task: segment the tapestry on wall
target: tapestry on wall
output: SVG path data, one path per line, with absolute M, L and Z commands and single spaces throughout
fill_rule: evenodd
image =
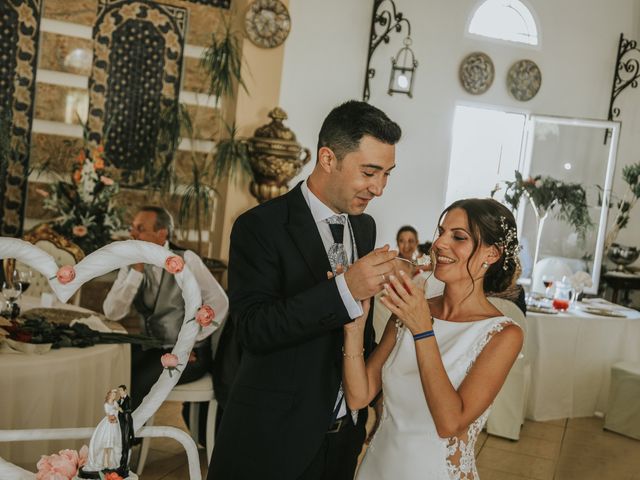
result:
M 23 217 L 25 204 L 29 160 L 30 142 L 34 103 L 39 31 L 42 6 L 42 0 L 1 0 L 0 8 L 0 122 L 7 149 L 0 162 L 0 236 L 20 236 L 22 232 Z
M 231 0 L 186 0 L 189 1 L 189 2 L 208 6 L 216 7 L 220 8 L 229 9 L 230 7 Z
M 92 71 L 89 83 L 89 109 L 88 126 L 90 143 L 103 143 L 108 158 L 122 173 L 121 185 L 137 187 L 147 185 L 153 177 L 156 166 L 169 164 L 173 153 L 166 142 L 158 141 L 162 120 L 178 100 L 181 80 L 184 43 L 187 24 L 187 9 L 145 0 L 99 0 L 97 17 L 93 31 L 94 53 Z

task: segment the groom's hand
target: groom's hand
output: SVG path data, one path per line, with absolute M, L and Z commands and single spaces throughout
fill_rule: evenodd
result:
M 355 300 L 363 300 L 374 296 L 382 290 L 384 283 L 388 282 L 388 275 L 394 272 L 393 260 L 397 255 L 398 251 L 390 250 L 388 244 L 382 247 L 374 250 L 351 265 L 344 275 L 344 277 L 350 292 Z

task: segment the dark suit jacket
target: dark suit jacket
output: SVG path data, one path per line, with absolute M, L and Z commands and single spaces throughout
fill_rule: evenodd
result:
M 288 193 L 249 211 L 238 218 L 232 230 L 229 266 L 230 317 L 242 349 L 242 355 L 217 436 L 208 478 L 218 480 L 241 479 L 295 479 L 302 473 L 317 453 L 329 427 L 341 379 L 343 334 L 342 325 L 351 321 L 345 308 L 334 280 L 326 279 L 330 266 L 325 249 L 309 208 L 298 185 Z M 375 221 L 365 214 L 350 217 L 359 258 L 373 250 L 375 240 Z M 373 348 L 374 335 L 371 314 L 365 328 L 366 354 Z M 365 428 L 362 414 L 357 427 Z

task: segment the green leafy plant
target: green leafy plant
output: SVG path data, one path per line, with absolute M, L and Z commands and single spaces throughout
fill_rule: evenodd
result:
M 223 17 L 220 22 L 221 28 L 212 34 L 210 46 L 203 53 L 200 64 L 207 74 L 209 83 L 209 94 L 215 96 L 217 106 L 222 97 L 233 95 L 236 83 L 248 93 L 246 85 L 241 76 L 242 64 L 242 58 L 240 44 L 240 34 L 232 29 L 230 20 Z
M 613 224 L 606 237 L 605 242 L 605 252 L 615 240 L 620 231 L 628 225 L 630 218 L 630 213 L 640 197 L 640 162 L 623 167 L 622 176 L 624 181 L 628 187 L 623 197 L 619 199 L 616 203 L 617 212 Z
M 579 235 L 584 238 L 588 229 L 593 226 L 589 213 L 585 189 L 580 184 L 562 182 L 551 177 L 538 175 L 525 180 L 520 172 L 515 171 L 515 180 L 503 182 L 505 186 L 504 201 L 515 211 L 518 207 L 523 196 L 527 197 L 535 210 L 537 214 L 541 216 L 548 212 L 554 212 L 557 219 L 565 221 L 574 227 Z M 501 188 L 497 184 L 491 193 L 492 197 Z

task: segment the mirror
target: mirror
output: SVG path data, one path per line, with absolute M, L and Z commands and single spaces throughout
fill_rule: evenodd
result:
M 620 127 L 618 122 L 603 121 L 532 115 L 527 120 L 525 146 L 518 170 L 522 173 L 523 177 L 548 176 L 563 182 L 581 184 L 586 191 L 590 217 L 593 224 L 583 240 L 567 222 L 556 218 L 557 206 L 548 216 L 542 229 L 538 259 L 552 258 L 562 261 L 574 272 L 582 270 L 588 272 L 592 279 L 592 286 L 584 289 L 585 293 L 597 293 L 603 252 L 609 202 Z M 531 206 L 523 199 L 517 212 L 518 227 L 524 248 L 522 254 L 524 283 L 531 283 L 531 277 L 538 277 L 540 272 L 532 272 L 537 230 L 535 214 Z M 605 135 L 608 130 L 609 134 L 605 143 Z M 531 287 L 536 289 L 537 280 Z

